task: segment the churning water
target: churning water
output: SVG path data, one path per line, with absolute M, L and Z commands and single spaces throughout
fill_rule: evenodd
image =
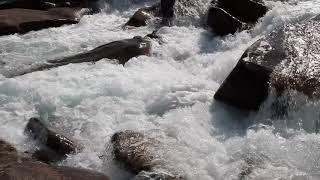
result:
M 152 40 L 153 50 L 151 57 L 143 56 L 131 59 L 125 66 L 112 63 L 106 59 L 95 63 L 72 64 L 47 71 L 38 72 L 14 78 L 0 77 L 0 137 L 14 144 L 22 151 L 29 149 L 33 146 L 22 133 L 29 117 L 40 116 L 84 145 L 85 149 L 82 153 L 68 157 L 61 165 L 90 168 L 105 173 L 113 179 L 127 179 L 133 176 L 118 167 L 112 160 L 109 139 L 116 131 L 129 129 L 141 131 L 163 142 L 163 148 L 159 150 L 174 169 L 190 179 L 208 180 L 237 179 L 320 179 L 320 135 L 314 133 L 314 122 L 320 118 L 319 113 L 320 102 L 316 100 L 309 100 L 301 94 L 293 92 L 295 100 L 289 108 L 288 117 L 284 119 L 273 119 L 269 104 L 271 96 L 258 113 L 245 114 L 213 100 L 213 95 L 248 46 L 256 40 L 284 23 L 293 22 L 320 14 L 320 0 L 289 1 L 285 3 L 277 1 L 266 1 L 267 5 L 272 8 L 250 32 L 243 32 L 225 37 L 215 37 L 201 26 L 209 0 L 195 0 L 194 6 L 185 10 L 185 16 L 178 17 L 175 27 L 164 27 L 159 30 L 160 40 Z M 79 24 L 43 30 L 22 35 L 13 35 L 0 37 L 0 65 L 2 69 L 13 69 L 22 68 L 31 62 L 48 60 L 85 51 L 106 43 L 139 35 L 144 36 L 153 31 L 155 25 L 133 29 L 123 30 L 122 26 L 136 9 L 155 1 L 109 0 L 108 4 L 101 3 L 104 9 L 101 13 L 84 17 Z M 258 123 L 272 121 L 274 126 L 266 126 Z

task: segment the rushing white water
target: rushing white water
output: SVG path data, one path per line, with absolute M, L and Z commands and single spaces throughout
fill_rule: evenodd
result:
M 221 38 L 215 37 L 208 31 L 199 26 L 199 22 L 206 10 L 206 5 L 211 1 L 201 0 L 194 8 L 187 11 L 193 23 L 178 21 L 178 26 L 160 28 L 161 43 L 152 39 L 153 48 L 152 57 L 143 56 L 131 59 L 125 66 L 114 64 L 104 60 L 94 63 L 72 64 L 47 71 L 38 72 L 11 79 L 0 77 L 0 120 L 1 126 L 0 137 L 14 144 L 22 151 L 33 147 L 22 133 L 29 117 L 40 116 L 77 140 L 86 147 L 82 153 L 72 156 L 62 163 L 64 165 L 94 169 L 105 173 L 113 179 L 126 179 L 132 175 L 117 167 L 110 156 L 111 150 L 109 142 L 114 132 L 128 129 L 141 131 L 163 142 L 164 148 L 160 150 L 174 169 L 190 179 L 210 180 L 215 179 L 239 179 L 242 171 L 252 172 L 245 178 L 260 179 L 320 179 L 320 136 L 314 133 L 313 122 L 319 118 L 319 101 L 310 101 L 300 94 L 295 95 L 295 102 L 286 120 L 272 119 L 268 103 L 257 113 L 253 113 L 248 117 L 238 111 L 214 101 L 213 95 L 247 47 L 258 38 L 284 23 L 297 21 L 320 13 L 320 0 L 291 1 L 284 3 L 276 1 L 267 1 L 267 5 L 272 8 L 251 32 L 244 32 Z M 151 0 L 140 3 L 126 0 L 110 1 L 102 13 L 84 17 L 79 24 L 43 30 L 22 35 L 13 35 L 0 37 L 0 62 L 7 64 L 1 66 L 18 68 L 31 61 L 42 61 L 82 52 L 112 41 L 140 35 L 144 36 L 153 31 L 154 25 L 123 31 L 122 26 L 137 8 L 156 1 Z M 258 125 L 262 121 L 271 121 L 275 122 L 273 127 Z

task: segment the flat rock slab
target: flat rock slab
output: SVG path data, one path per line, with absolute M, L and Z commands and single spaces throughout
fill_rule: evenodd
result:
M 16 33 L 26 33 L 30 31 L 43 29 L 51 27 L 58 27 L 67 24 L 73 24 L 78 23 L 78 21 L 83 15 L 91 13 L 88 9 L 76 8 L 54 8 L 46 11 L 39 10 L 21 9 L 12 9 L 0 10 L 0 35 L 8 35 Z
M 287 24 L 276 30 L 266 37 L 259 40 L 246 50 L 236 66 L 229 75 L 215 94 L 215 99 L 239 108 L 249 110 L 258 110 L 263 101 L 267 98 L 270 86 L 274 88 L 280 95 L 284 90 L 293 89 L 303 93 L 311 97 L 320 97 L 320 65 L 319 61 L 320 55 L 320 22 L 315 18 L 312 20 L 308 20 L 293 24 Z

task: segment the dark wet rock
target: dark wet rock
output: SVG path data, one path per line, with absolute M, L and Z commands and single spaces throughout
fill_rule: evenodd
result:
M 95 62 L 105 58 L 118 60 L 119 64 L 124 64 L 131 58 L 143 55 L 150 55 L 151 51 L 151 42 L 146 39 L 139 36 L 133 37 L 135 38 L 116 41 L 100 46 L 90 51 L 72 56 L 54 60 L 51 60 L 44 63 L 40 63 L 32 64 L 28 69 L 24 69 L 20 71 L 16 72 L 7 72 L 5 71 L 1 73 L 8 78 L 26 74 L 38 71 L 46 70 L 65 65 L 73 63 Z
M 266 37 L 259 40 L 246 50 L 236 66 L 226 79 L 218 90 L 215 95 L 215 99 L 240 108 L 250 110 L 257 110 L 268 95 L 270 85 L 279 94 L 286 90 L 292 89 L 305 94 L 311 97 L 320 97 L 320 72 L 319 68 L 320 44 L 320 22 L 315 20 L 307 20 L 293 24 L 288 24 L 276 30 Z
M 268 9 L 263 3 L 261 0 L 236 0 L 238 1 L 230 0 L 215 0 L 212 2 L 213 6 L 218 7 L 225 10 L 225 11 L 229 13 L 236 18 L 243 22 L 250 23 L 255 23 L 259 20 L 258 19 L 264 16 L 268 10 Z
M 122 166 L 136 175 L 135 180 L 150 180 L 154 179 L 173 180 L 183 179 L 183 177 L 174 173 L 172 173 L 172 169 L 166 166 L 167 165 L 163 157 L 157 153 L 157 149 L 160 148 L 160 142 L 152 138 L 146 137 L 143 133 L 127 130 L 120 132 L 114 134 L 111 139 L 111 142 L 113 146 L 113 151 L 116 161 Z
M 233 34 L 238 31 L 241 30 L 245 29 L 246 25 L 246 24 L 240 21 L 231 15 L 221 8 L 211 7 L 208 12 L 207 25 L 212 28 L 212 29 L 217 35 L 222 36 L 229 34 Z
M 97 0 L 5 0 L 0 2 L 0 9 L 6 9 L 19 8 L 26 9 L 43 10 L 51 8 L 64 7 L 93 8 L 97 7 Z
M 0 10 L 0 17 L 2 17 L 0 20 L 0 35 L 8 35 L 16 33 L 26 33 L 30 31 L 39 30 L 52 27 L 57 27 L 68 24 L 76 24 L 82 16 L 90 13 L 89 9 L 75 8 L 54 8 L 47 11 L 38 10 L 20 9 L 12 9 Z
M 159 4 L 155 4 L 154 6 L 142 8 L 135 12 L 135 13 L 129 20 L 126 24 L 126 26 L 133 26 L 135 27 L 146 26 L 151 19 L 156 17 L 160 17 L 161 16 L 160 11 L 160 6 Z
M 33 156 L 35 158 L 42 161 L 47 162 L 55 162 L 61 160 L 65 158 L 67 154 L 74 154 L 80 151 L 81 151 L 82 147 L 73 140 L 59 133 L 51 127 L 47 127 L 42 120 L 41 120 L 37 118 L 31 118 L 28 123 L 25 131 L 34 139 L 39 143 L 39 148 Z
M 164 25 L 170 25 L 170 23 L 174 17 L 174 13 L 175 13 L 174 7 L 176 0 L 161 0 L 161 9 L 162 19 L 163 17 L 161 24 Z
M 23 179 L 42 180 L 46 179 L 47 180 L 59 180 L 63 179 L 74 180 L 108 180 L 109 178 L 103 174 L 92 171 L 76 168 L 66 167 L 52 166 L 40 162 L 30 161 L 29 162 L 17 163 L 11 164 L 7 166 L 0 168 L 0 179 L 2 180 Z
M 247 0 L 236 0 L 238 1 L 230 0 L 215 0 L 211 2 L 211 6 L 208 11 L 207 24 L 217 35 L 221 35 L 234 34 L 235 32 L 247 29 L 258 21 L 262 17 L 265 15 L 268 9 L 261 1 Z

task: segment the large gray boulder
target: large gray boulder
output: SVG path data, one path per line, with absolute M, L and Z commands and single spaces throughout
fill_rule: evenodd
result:
M 215 95 L 215 99 L 239 108 L 249 110 L 257 110 L 267 97 L 269 92 L 269 87 L 274 88 L 280 95 L 284 90 L 292 89 L 303 93 L 311 97 L 320 97 L 320 70 L 319 66 L 320 48 L 320 21 L 316 18 L 313 19 L 291 24 L 287 24 L 277 29 L 269 35 L 261 39 L 256 42 L 246 50 L 235 67 L 217 91 Z

